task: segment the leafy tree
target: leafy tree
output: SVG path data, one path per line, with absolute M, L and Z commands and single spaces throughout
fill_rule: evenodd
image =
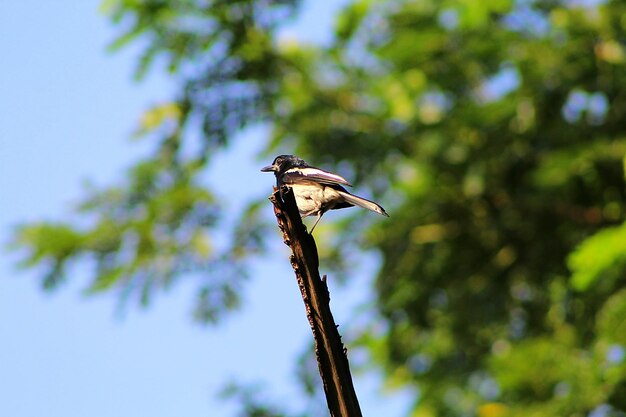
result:
M 267 154 L 280 146 L 322 165 L 333 167 L 370 189 L 392 215 L 384 224 L 370 225 L 371 217 L 355 216 L 337 227 L 337 239 L 327 242 L 326 263 L 338 268 L 360 248 L 375 249 L 383 257 L 376 284 L 375 319 L 384 324 L 362 329 L 357 343 L 396 386 L 416 386 L 415 415 L 491 416 L 622 415 L 626 410 L 626 246 L 624 157 L 626 153 L 626 3 L 619 1 L 467 1 L 401 0 L 386 2 L 355 0 L 337 16 L 334 40 L 328 47 L 281 43 L 276 34 L 280 23 L 297 12 L 300 2 L 261 0 L 214 1 L 182 0 L 121 0 L 105 2 L 109 14 L 127 29 L 115 46 L 141 39 L 147 45 L 137 73 L 141 76 L 155 59 L 164 59 L 180 80 L 179 97 L 144 114 L 144 133 L 161 139 L 152 157 L 135 165 L 125 185 L 92 193 L 80 210 L 87 222 L 34 224 L 21 228 L 16 241 L 30 250 L 26 263 L 48 265 L 43 284 L 52 289 L 62 280 L 66 264 L 87 256 L 95 261 L 93 291 L 117 289 L 148 299 L 151 291 L 192 270 L 212 269 L 199 290 L 199 317 L 213 321 L 236 304 L 247 257 L 263 252 L 266 227 L 258 216 L 259 203 L 252 203 L 232 235 L 232 244 L 221 252 L 211 251 L 211 237 L 223 216 L 211 190 L 199 186 L 198 177 L 212 162 L 212 154 L 232 141 L 236 132 L 254 123 L 268 123 L 274 130 Z M 199 131 L 203 140 L 193 146 Z

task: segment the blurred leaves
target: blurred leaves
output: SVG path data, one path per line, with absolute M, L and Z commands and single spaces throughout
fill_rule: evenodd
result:
M 101 191 L 94 191 L 78 209 L 84 221 L 82 225 L 46 222 L 20 227 L 16 236 L 15 246 L 30 248 L 23 263 L 26 267 L 41 264 L 46 266 L 44 288 L 53 289 L 64 279 L 67 262 L 89 260 L 96 265 L 92 282 L 87 289 L 90 294 L 116 288 L 126 297 L 135 292 L 144 304 L 148 301 L 150 293 L 157 288 L 167 288 L 175 277 L 186 273 L 214 268 L 222 255 L 213 253 L 211 241 L 205 229 L 216 224 L 219 208 L 210 192 L 196 184 L 191 166 L 184 166 L 163 170 L 157 161 L 146 161 L 137 165 L 129 174 L 130 189 L 112 188 Z M 232 302 L 218 304 L 222 307 L 232 307 Z
M 350 4 L 344 9 L 336 19 L 335 32 L 339 42 L 350 39 L 361 25 L 363 20 L 366 16 L 370 7 L 373 2 L 370 0 L 358 0 Z
M 136 75 L 140 80 L 151 67 L 165 64 L 168 70 L 179 77 L 180 90 L 171 101 L 154 106 L 141 116 L 136 135 L 150 138 L 154 144 L 152 153 L 130 169 L 123 183 L 115 187 L 89 191 L 76 213 L 77 217 L 68 222 L 45 222 L 21 226 L 16 234 L 14 247 L 23 249 L 25 266 L 41 266 L 44 270 L 44 288 L 54 289 L 63 281 L 71 264 L 84 263 L 94 265 L 93 274 L 86 289 L 88 293 L 116 290 L 123 300 L 133 296 L 145 305 L 157 289 L 166 289 L 181 277 L 193 277 L 199 291 L 194 316 L 203 321 L 215 322 L 226 312 L 239 305 L 249 257 L 264 250 L 262 236 L 265 225 L 258 217 L 259 203 L 253 204 L 243 213 L 237 229 L 218 238 L 215 231 L 220 224 L 223 206 L 201 179 L 213 155 L 219 152 L 240 129 L 267 119 L 273 101 L 282 60 L 274 49 L 273 36 L 278 26 L 293 14 L 298 2 L 287 0 L 198 1 L 190 0 L 113 0 L 103 2 L 100 9 L 120 26 L 120 35 L 111 45 L 113 51 L 134 42 L 142 44 L 143 52 L 139 59 Z M 187 137 L 194 130 L 199 131 L 201 138 L 199 145 Z
M 626 223 L 618 227 L 605 228 L 594 235 L 586 239 L 568 258 L 568 264 L 573 273 L 571 280 L 574 288 L 580 290 L 585 290 L 596 283 L 600 278 L 604 280 L 621 278 L 620 271 L 624 271 L 626 267 Z
M 582 415 L 603 405 L 620 411 L 620 384 L 608 385 L 605 374 L 594 372 L 604 359 L 596 359 L 595 320 L 607 297 L 624 286 L 626 269 L 622 231 L 626 194 L 623 165 L 625 97 L 621 94 L 626 78 L 596 59 L 598 39 L 614 39 L 625 27 L 613 18 L 625 8 L 622 4 L 602 4 L 588 14 L 577 5 L 562 6 L 547 2 L 499 2 L 488 5 L 464 2 L 399 1 L 389 5 L 353 2 L 340 17 L 336 44 L 309 67 L 326 69 L 323 78 L 301 70 L 296 96 L 285 81 L 285 102 L 277 137 L 284 140 L 298 131 L 297 152 L 331 162 L 369 186 L 384 205 L 392 204 L 392 217 L 364 242 L 362 228 L 351 229 L 346 221 L 334 259 L 350 258 L 352 238 L 381 251 L 383 261 L 377 284 L 377 304 L 388 325 L 384 333 L 372 333 L 359 341 L 386 370 L 389 380 L 401 385 L 415 385 L 422 396 L 415 413 L 427 415 Z
M 139 128 L 136 133 L 138 136 L 145 135 L 151 132 L 167 123 L 171 123 L 175 126 L 179 125 L 182 114 L 181 108 L 175 103 L 167 103 L 158 105 L 144 112 L 141 118 Z

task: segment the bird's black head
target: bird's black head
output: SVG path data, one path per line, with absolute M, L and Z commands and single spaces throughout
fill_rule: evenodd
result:
M 292 155 L 278 155 L 274 160 L 272 164 L 261 169 L 262 172 L 273 172 L 276 174 L 280 174 L 284 172 L 289 169 L 296 167 L 306 167 L 308 166 L 304 160 L 296 156 Z

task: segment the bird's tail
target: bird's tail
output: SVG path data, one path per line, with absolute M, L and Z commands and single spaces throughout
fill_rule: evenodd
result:
M 340 191 L 336 191 L 342 196 L 345 201 L 351 204 L 362 207 L 382 215 L 389 217 L 389 216 L 386 212 L 383 207 L 378 204 L 374 202 L 358 196 L 353 195 L 346 191 Z

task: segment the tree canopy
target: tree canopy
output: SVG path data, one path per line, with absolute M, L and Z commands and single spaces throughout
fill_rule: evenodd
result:
M 198 318 L 214 322 L 236 305 L 250 257 L 264 253 L 267 227 L 259 213 L 262 202 L 251 202 L 225 248 L 215 251 L 211 242 L 224 214 L 213 193 L 198 178 L 212 165 L 214 153 L 231 143 L 241 129 L 263 123 L 273 130 L 264 152 L 285 148 L 319 166 L 331 167 L 368 189 L 392 216 L 384 224 L 356 214 L 336 228 L 341 237 L 328 242 L 324 262 L 337 268 L 358 249 L 376 250 L 381 256 L 373 308 L 385 325 L 361 329 L 357 343 L 393 385 L 417 387 L 414 416 L 611 416 L 626 413 L 626 183 L 626 3 L 621 1 L 514 1 L 354 0 L 337 16 L 332 43 L 322 46 L 280 40 L 277 29 L 301 10 L 299 0 L 107 0 L 102 6 L 122 32 L 113 48 L 140 41 L 145 48 L 136 73 L 140 79 L 155 61 L 165 62 L 180 86 L 172 101 L 145 111 L 141 134 L 159 139 L 152 155 L 130 169 L 125 184 L 88 192 L 75 220 L 24 225 L 16 236 L 16 244 L 27 250 L 24 263 L 46 267 L 43 286 L 54 289 L 64 280 L 69 262 L 93 261 L 92 292 L 119 291 L 122 297 L 137 296 L 145 302 L 158 289 L 193 271 L 205 274 L 198 289 Z M 248 415 L 263 415 L 252 406 Z

